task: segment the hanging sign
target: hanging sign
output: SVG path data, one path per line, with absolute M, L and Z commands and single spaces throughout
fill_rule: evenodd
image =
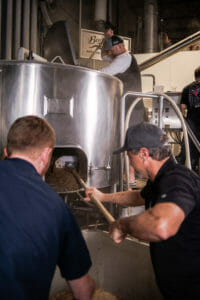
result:
M 85 29 L 81 29 L 81 50 L 80 57 L 83 58 L 87 58 L 99 60 L 102 60 L 101 55 L 101 49 L 103 42 L 104 37 L 104 33 L 102 32 L 89 30 Z M 123 39 L 125 47 L 130 53 L 131 51 L 131 38 L 120 36 Z

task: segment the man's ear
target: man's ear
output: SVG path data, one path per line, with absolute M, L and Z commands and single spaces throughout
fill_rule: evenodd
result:
M 3 159 L 6 157 L 8 157 L 8 154 L 7 147 L 5 147 L 3 153 L 4 151 L 4 158 Z
M 144 147 L 140 149 L 139 154 L 140 158 L 145 159 L 147 159 L 149 156 L 149 152 L 147 148 Z
M 49 161 L 51 156 L 52 150 L 53 149 L 49 147 L 45 147 L 42 152 L 41 154 L 41 158 L 44 164 L 44 165 L 48 164 Z

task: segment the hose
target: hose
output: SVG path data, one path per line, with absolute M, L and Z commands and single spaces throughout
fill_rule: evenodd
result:
M 133 102 L 130 107 L 128 111 L 126 116 L 125 123 L 124 133 L 121 133 L 122 136 L 125 136 L 125 134 L 129 126 L 130 117 L 132 113 L 133 110 L 139 101 L 143 100 L 144 97 L 147 98 L 157 99 L 158 97 L 162 97 L 166 99 L 171 104 L 178 116 L 181 122 L 185 144 L 186 158 L 185 164 L 187 168 L 191 169 L 191 164 L 189 146 L 189 142 L 188 137 L 187 130 L 184 119 L 180 110 L 172 98 L 165 94 L 161 93 L 155 93 L 157 94 L 150 93 L 146 94 L 144 93 L 134 92 L 128 91 L 128 92 L 124 94 L 122 98 L 122 102 L 126 100 L 125 99 L 128 95 L 139 96 Z M 129 160 L 127 155 L 125 152 L 125 172 L 127 183 L 126 187 L 128 191 L 130 189 L 129 182 Z

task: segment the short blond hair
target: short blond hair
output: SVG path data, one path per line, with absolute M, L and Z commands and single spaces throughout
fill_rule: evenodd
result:
M 31 115 L 26 116 L 16 119 L 15 121 L 11 126 L 8 133 L 7 138 L 7 152 L 9 157 L 14 151 L 21 152 L 26 152 L 34 150 L 41 149 L 45 147 L 49 147 L 54 148 L 56 141 L 56 137 L 55 132 L 51 125 L 45 120 L 37 116 Z

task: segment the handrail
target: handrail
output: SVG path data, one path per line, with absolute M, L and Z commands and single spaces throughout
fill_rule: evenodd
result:
M 189 135 L 191 139 L 198 151 L 200 154 L 200 144 L 197 138 L 189 125 L 186 119 L 185 122 L 187 129 L 188 135 Z
M 154 56 L 146 60 L 138 65 L 140 70 L 141 71 L 142 71 L 150 67 L 164 59 L 176 53 L 184 48 L 189 45 L 199 40 L 200 40 L 200 31 L 197 32 L 178 42 L 160 52 Z
M 122 100 L 122 105 L 124 106 L 126 98 L 126 97 L 130 95 L 138 97 L 134 100 L 129 109 L 126 116 L 125 123 L 125 127 L 121 126 L 121 130 L 120 134 L 121 138 L 121 143 L 123 146 L 124 137 L 125 139 L 125 134 L 128 128 L 130 117 L 133 110 L 139 101 L 140 101 L 144 98 L 151 98 L 153 99 L 164 98 L 169 102 L 170 102 L 181 122 L 183 133 L 185 145 L 186 157 L 186 161 L 185 163 L 188 168 L 191 169 L 191 164 L 189 147 L 189 143 L 186 125 L 182 114 L 179 108 L 176 104 L 172 98 L 165 94 L 159 93 L 154 94 L 152 93 L 147 93 L 147 94 L 139 92 L 134 92 L 128 91 L 123 95 Z M 129 189 L 129 163 L 127 154 L 125 154 L 125 168 L 127 184 L 127 189 Z

